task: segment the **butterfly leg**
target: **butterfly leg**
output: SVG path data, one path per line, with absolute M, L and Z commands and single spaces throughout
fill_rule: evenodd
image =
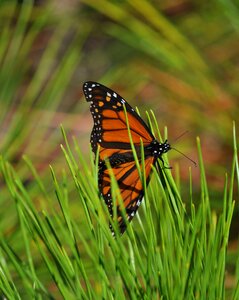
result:
M 159 158 L 163 164 L 163 168 L 166 169 L 171 169 L 173 168 L 169 166 L 165 166 L 164 161 L 161 156 L 160 158 L 159 156 Z

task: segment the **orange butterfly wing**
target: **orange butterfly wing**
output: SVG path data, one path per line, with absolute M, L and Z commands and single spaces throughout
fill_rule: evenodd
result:
M 111 190 L 111 179 L 110 172 L 113 171 L 113 175 L 117 181 L 128 221 L 130 222 L 134 216 L 141 203 L 144 194 L 143 189 L 143 185 L 140 178 L 139 173 L 134 160 L 132 161 L 123 163 L 116 166 L 114 168 L 108 169 L 104 166 L 102 168 L 100 173 L 99 182 L 99 187 L 101 191 L 109 210 L 111 216 L 113 217 L 113 206 Z M 126 228 L 126 224 L 123 216 L 119 199 L 116 199 L 116 204 L 117 216 L 120 232 L 123 233 Z M 145 159 L 145 169 L 146 183 L 148 184 L 152 167 L 155 161 L 155 157 L 149 157 Z
M 100 147 L 100 160 L 103 160 L 107 157 L 109 157 L 115 153 L 123 153 L 131 149 L 130 139 L 129 138 L 126 118 L 123 105 L 125 105 L 132 138 L 134 145 L 140 147 L 140 139 L 146 145 L 150 144 L 155 139 L 148 127 L 130 105 L 119 95 L 110 89 L 96 82 L 86 82 L 83 86 L 83 90 L 87 101 L 91 102 L 90 108 L 93 118 L 94 124 L 91 136 L 91 146 L 95 154 L 99 145 Z

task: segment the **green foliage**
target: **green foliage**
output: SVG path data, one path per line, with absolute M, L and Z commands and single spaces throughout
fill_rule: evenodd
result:
M 10 238 L 1 231 L 1 291 L 9 299 L 16 297 L 33 298 L 57 298 L 61 295 L 64 299 L 121 299 L 125 297 L 132 299 L 156 299 L 160 296 L 166 299 L 226 299 L 225 285 L 226 257 L 231 220 L 234 208 L 233 191 L 235 172 L 238 179 L 237 151 L 235 152 L 230 177 L 226 174 L 224 191 L 222 195 L 223 208 L 220 214 L 211 209 L 209 192 L 200 147 L 200 142 L 198 138 L 199 164 L 201 176 L 201 197 L 199 206 L 195 207 L 192 192 L 187 196 L 190 200 L 186 211 L 180 194 L 169 170 L 155 171 L 140 212 L 122 237 L 117 234 L 114 240 L 108 227 L 109 216 L 106 207 L 98 196 L 96 180 L 96 167 L 89 168 L 76 143 L 77 158 L 72 152 L 65 136 L 65 144 L 62 148 L 71 174 L 58 179 L 51 167 L 52 180 L 50 184 L 54 185 L 55 195 L 48 199 L 47 191 L 30 162 L 26 160 L 31 169 L 37 183 L 45 196 L 43 201 L 51 203 L 46 210 L 38 210 L 16 172 L 9 163 L 1 158 L 1 172 L 15 205 L 19 224 L 18 237 Z M 75 196 L 77 200 L 78 218 L 72 217 L 71 200 L 68 187 L 72 180 L 75 184 Z M 238 288 L 230 291 L 231 299 L 238 299 Z M 22 248 L 18 249 L 19 240 L 22 240 Z

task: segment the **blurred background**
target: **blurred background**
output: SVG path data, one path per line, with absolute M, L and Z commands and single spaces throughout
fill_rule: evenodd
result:
M 234 119 L 238 127 L 239 63 L 239 3 L 233 0 L 204 1 L 192 0 L 139 1 L 133 0 L 82 0 L 42 1 L 0 1 L 0 152 L 14 167 L 33 199 L 40 201 L 40 196 L 32 175 L 22 157 L 25 154 L 32 162 L 49 191 L 53 193 L 49 164 L 59 173 L 67 168 L 64 156 L 60 148 L 63 139 L 60 128 L 61 123 L 71 141 L 74 135 L 87 160 L 90 156 L 89 137 L 93 126 L 88 104 L 83 97 L 82 86 L 83 82 L 88 80 L 97 81 L 113 89 L 127 100 L 133 107 L 137 106 L 145 119 L 145 111 L 154 110 L 162 134 L 167 125 L 169 142 L 197 162 L 196 136 L 200 137 L 213 208 L 221 210 L 225 173 L 231 171 L 233 149 L 232 123 Z M 180 178 L 180 187 L 185 195 L 184 201 L 187 202 L 189 189 L 189 167 L 192 168 L 195 201 L 199 200 L 199 170 L 177 152 L 171 151 L 168 156 L 174 173 Z M 0 174 L 0 211 L 1 225 L 6 234 L 14 232 L 15 220 L 14 203 L 9 200 L 9 193 Z M 232 257 L 237 250 L 238 226 L 238 216 L 235 215 L 231 236 Z M 174 140 L 185 131 L 190 132 L 174 144 Z M 77 208 L 77 199 L 73 198 L 71 204 Z M 238 215 L 238 202 L 235 211 Z

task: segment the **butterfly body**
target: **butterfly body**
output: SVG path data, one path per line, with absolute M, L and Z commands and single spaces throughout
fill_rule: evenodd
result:
M 144 147 L 144 156 L 145 158 L 154 156 L 157 160 L 157 158 L 161 157 L 162 154 L 167 152 L 170 148 L 170 146 L 167 142 L 167 141 L 163 143 L 160 143 L 156 140 L 152 141 L 149 145 Z M 121 154 L 120 153 L 116 153 L 109 157 L 109 162 L 111 167 L 116 167 L 116 166 L 126 162 L 131 162 L 135 160 L 132 150 Z M 135 148 L 138 159 L 141 159 L 141 147 L 137 147 Z
M 87 101 L 91 103 L 90 108 L 94 123 L 91 135 L 91 143 L 92 149 L 95 155 L 99 147 L 99 159 L 98 182 L 100 192 L 104 199 L 110 213 L 110 215 L 117 218 L 121 234 L 125 231 L 126 227 L 119 199 L 116 200 L 117 215 L 113 216 L 113 204 L 111 190 L 111 173 L 113 173 L 118 185 L 128 221 L 131 221 L 141 203 L 144 194 L 143 187 L 138 171 L 132 149 L 128 129 L 130 128 L 131 141 L 133 142 L 140 165 L 142 164 L 141 153 L 141 147 L 143 142 L 144 152 L 144 162 L 146 178 L 146 183 L 148 184 L 152 167 L 156 162 L 158 158 L 163 162 L 162 155 L 171 149 L 170 145 L 166 140 L 163 144 L 157 141 L 146 124 L 130 105 L 120 96 L 115 92 L 108 88 L 96 82 L 86 82 L 83 86 L 83 90 Z M 110 171 L 107 166 L 110 166 Z M 126 117 L 125 109 L 127 113 Z

